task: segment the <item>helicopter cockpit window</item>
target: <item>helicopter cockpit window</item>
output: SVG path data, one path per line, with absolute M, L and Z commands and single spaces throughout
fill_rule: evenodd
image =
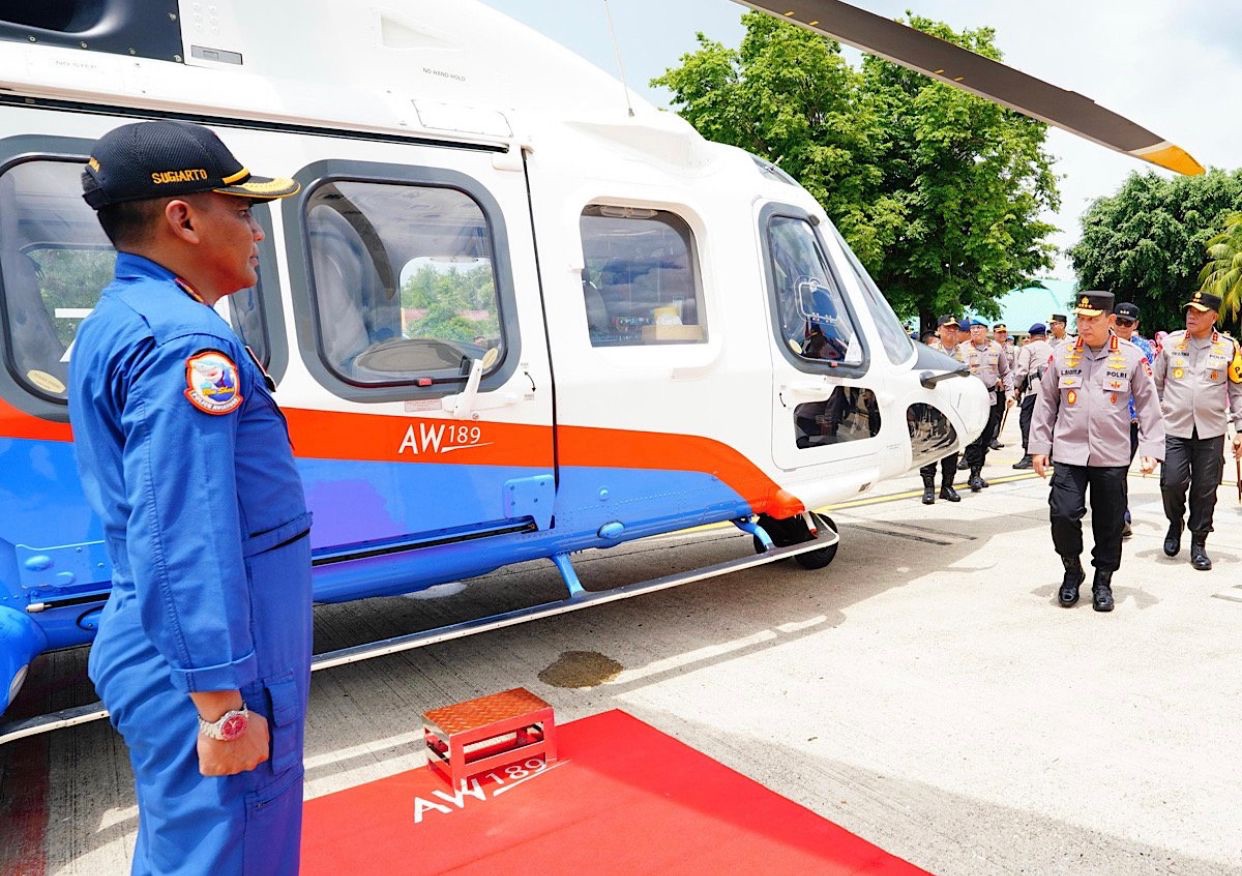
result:
M 76 329 L 97 303 L 102 290 L 113 278 L 115 251 L 99 225 L 94 212 L 81 198 L 81 175 L 83 159 L 32 159 L 13 165 L 0 176 L 0 299 L 8 369 L 19 385 L 41 399 L 64 403 L 67 399 L 68 370 Z M 267 365 L 270 357 L 267 329 L 260 303 L 259 287 L 229 296 L 227 306 L 235 330 Z
M 423 386 L 459 381 L 468 375 L 475 360 L 483 360 L 485 373 L 497 368 L 505 350 L 489 223 L 480 205 L 464 192 L 449 187 L 348 181 L 338 181 L 318 187 L 307 201 L 307 224 L 321 352 L 326 364 L 342 379 L 355 385 L 386 386 L 416 382 Z
M 768 235 L 774 282 L 775 300 L 782 338 L 791 351 L 804 360 L 827 361 L 830 366 L 855 366 L 864 363 L 864 350 L 843 296 L 827 266 L 827 261 L 811 224 L 805 220 L 784 216 L 775 216 L 769 222 Z
M 915 352 L 913 343 L 902 324 L 876 284 L 838 230 L 833 228 L 833 233 L 857 277 L 869 310 L 877 326 L 883 345 L 890 360 L 897 365 L 905 364 L 911 360 Z
M 706 317 L 692 234 L 687 222 L 669 211 L 607 205 L 591 205 L 584 210 L 579 223 L 584 251 L 583 291 L 590 339 L 593 346 L 612 346 L 703 342 L 707 340 Z

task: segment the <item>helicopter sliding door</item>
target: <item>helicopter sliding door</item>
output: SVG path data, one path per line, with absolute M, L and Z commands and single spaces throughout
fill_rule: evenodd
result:
M 859 321 L 821 236 L 817 218 L 798 208 L 769 203 L 761 212 L 760 219 L 776 352 L 773 357 L 773 460 L 781 469 L 792 470 L 829 464 L 858 477 L 861 485 L 868 483 L 877 450 L 882 413 L 875 393 L 868 385 L 870 354 Z
M 505 563 L 504 536 L 549 529 L 553 492 L 552 401 L 523 174 L 505 168 L 496 150 L 407 143 L 359 143 L 320 137 L 290 137 L 281 146 L 300 148 L 302 192 L 282 205 L 289 261 L 302 380 L 281 393 L 315 521 L 314 544 L 323 573 L 316 582 L 316 598 L 329 600 L 376 592 L 377 582 L 393 593 Z M 406 579 L 406 549 L 465 542 L 472 547 L 418 570 L 416 580 Z M 355 581 L 348 560 L 365 559 L 391 568 L 379 575 L 361 568 Z

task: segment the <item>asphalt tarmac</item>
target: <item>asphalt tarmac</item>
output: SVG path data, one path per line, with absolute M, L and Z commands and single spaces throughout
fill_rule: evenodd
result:
M 1049 539 L 1045 481 L 1008 467 L 1017 458 L 1015 421 L 990 457 L 991 488 L 955 504 L 920 505 L 917 476 L 882 484 L 879 493 L 830 511 L 843 536 L 836 560 L 824 571 L 805 571 L 791 561 L 315 674 L 308 721 L 307 796 L 317 796 L 422 765 L 420 715 L 424 710 L 520 685 L 551 701 L 561 722 L 619 707 L 901 857 L 938 874 L 1242 874 L 1242 573 L 1242 511 L 1230 473 L 1219 494 L 1210 574 L 1161 553 L 1164 530 L 1157 477 L 1130 476 L 1134 530 L 1115 581 L 1116 611 L 1096 614 L 1087 599 L 1068 611 L 1054 602 L 1061 569 Z M 137 823 L 125 748 L 105 722 L 97 722 L 0 747 L 0 873 L 126 874 Z M 323 651 L 556 597 L 560 580 L 550 563 L 531 563 L 416 598 L 381 599 L 316 609 L 317 650 Z M 706 529 L 585 555 L 574 561 L 588 590 L 611 587 L 750 553 L 750 539 L 729 527 Z M 90 701 L 83 652 L 41 658 L 19 703 L 29 710 Z

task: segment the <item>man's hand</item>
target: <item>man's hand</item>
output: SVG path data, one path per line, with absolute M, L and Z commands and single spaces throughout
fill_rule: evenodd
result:
M 262 715 L 252 711 L 248 715 L 247 729 L 243 735 L 232 741 L 215 740 L 198 733 L 197 748 L 200 773 L 205 776 L 225 776 L 250 771 L 269 758 L 269 736 L 268 723 Z
M 1042 478 L 1047 477 L 1048 455 L 1034 454 L 1031 458 L 1033 470 Z
M 1235 459 L 1242 459 L 1242 432 L 1240 432 L 1234 436 L 1232 444 Z
M 1006 407 L 1007 409 L 1011 407 L 1015 404 L 1015 400 L 1013 396 L 1008 396 L 1007 394 L 1006 399 Z
M 1155 469 L 1156 461 L 1153 457 L 1147 456 L 1142 456 L 1140 460 L 1140 470 L 1143 475 L 1151 474 Z

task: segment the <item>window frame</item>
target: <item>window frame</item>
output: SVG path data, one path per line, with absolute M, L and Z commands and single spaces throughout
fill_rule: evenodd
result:
M 292 290 L 297 341 L 303 363 L 315 381 L 335 395 L 351 401 L 384 402 L 440 398 L 461 392 L 469 376 L 464 375 L 423 388 L 407 379 L 384 383 L 353 383 L 341 377 L 329 363 L 323 341 L 307 214 L 311 195 L 325 184 L 351 182 L 397 186 L 453 189 L 470 198 L 478 206 L 489 231 L 499 322 L 503 343 L 503 357 L 480 379 L 479 392 L 495 391 L 509 381 L 521 361 L 521 342 L 509 242 L 503 213 L 498 202 L 482 182 L 463 173 L 447 168 L 340 159 L 325 159 L 310 163 L 293 175 L 302 187 L 296 196 L 282 200 L 288 268 Z
M 770 326 L 773 338 L 783 357 L 799 371 L 817 374 L 830 374 L 837 377 L 853 379 L 864 377 L 870 369 L 871 351 L 864 325 L 848 293 L 821 232 L 819 217 L 799 207 L 777 202 L 769 202 L 760 211 L 758 224 L 763 251 L 763 268 L 770 314 Z M 855 336 L 862 351 L 861 363 L 852 365 L 824 360 L 814 360 L 796 354 L 790 349 L 782 333 L 779 316 L 780 306 L 777 296 L 775 267 L 773 261 L 771 224 L 774 219 L 790 219 L 805 222 L 810 228 L 830 279 L 834 284 L 854 330 Z
M 25 413 L 56 422 L 68 422 L 68 400 L 45 392 L 27 382 L 20 373 L 12 338 L 9 309 L 3 273 L 0 269 L 0 397 Z M 265 240 L 259 245 L 261 268 L 268 290 L 260 292 L 260 302 L 270 355 L 267 371 L 278 384 L 286 371 L 288 355 L 280 296 L 280 277 L 273 238 L 270 209 L 255 210 L 255 216 L 265 234 Z M 95 139 L 54 135 L 24 134 L 0 139 L 0 177 L 22 164 L 45 161 L 85 165 Z M 269 292 L 274 286 L 276 294 Z
M 582 232 L 582 221 L 588 209 L 607 207 L 619 209 L 651 210 L 674 217 L 684 225 L 688 262 L 690 267 L 698 319 L 694 325 L 702 329 L 702 336 L 696 340 L 657 340 L 649 342 L 596 344 L 590 335 L 589 324 L 586 338 L 591 350 L 628 350 L 652 348 L 685 347 L 704 347 L 713 343 L 709 317 L 709 307 L 704 274 L 695 227 L 689 218 L 668 205 L 635 204 L 601 198 L 594 198 L 584 204 L 577 214 L 577 227 L 580 252 L 584 271 L 583 284 L 586 284 L 586 237 Z M 665 224 L 680 237 L 681 233 L 666 221 Z M 586 304 L 584 287 L 582 299 L 585 314 Z

